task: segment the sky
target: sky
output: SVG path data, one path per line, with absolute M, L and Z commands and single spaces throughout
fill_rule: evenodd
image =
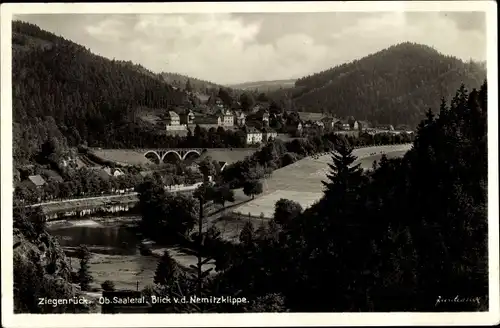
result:
M 222 84 L 299 78 L 317 72 L 360 58 L 398 43 L 407 41 L 426 44 L 445 54 L 455 56 L 464 60 L 486 60 L 486 18 L 484 12 L 322 12 L 318 13 L 224 13 L 202 14 L 41 14 L 19 15 L 14 18 L 35 24 L 44 29 L 71 40 L 88 48 L 94 53 L 119 60 L 130 60 L 155 72 L 174 72 Z

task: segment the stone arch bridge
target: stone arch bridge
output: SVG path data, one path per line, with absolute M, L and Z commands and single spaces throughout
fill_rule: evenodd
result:
M 157 158 L 160 163 L 163 162 L 167 155 L 172 154 L 176 155 L 180 161 L 184 161 L 189 155 L 195 155 L 199 157 L 204 153 L 205 149 L 201 148 L 166 148 L 164 149 L 143 149 L 139 150 L 144 154 L 145 157 L 150 154 L 154 154 Z

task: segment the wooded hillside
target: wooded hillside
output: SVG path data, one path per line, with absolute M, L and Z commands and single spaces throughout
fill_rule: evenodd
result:
M 94 54 L 84 47 L 45 31 L 34 25 L 14 20 L 13 25 L 13 138 L 14 160 L 29 160 L 40 149 L 40 145 L 49 138 L 56 137 L 61 144 L 77 145 L 86 142 L 90 146 L 111 146 L 124 137 L 137 138 L 126 134 L 135 123 L 135 108 L 139 106 L 166 109 L 184 104 L 189 99 L 184 91 L 177 90 L 154 76 L 139 71 L 135 68 Z
M 468 88 L 472 88 L 482 83 L 487 76 L 483 65 L 472 62 L 466 63 L 452 56 L 445 56 L 429 46 L 406 42 L 399 44 L 357 60 L 297 80 L 293 89 L 283 90 L 274 94 L 272 98 L 288 98 L 293 100 L 293 107 L 301 111 L 322 112 L 330 112 L 340 117 L 353 116 L 357 119 L 387 124 L 407 124 L 415 127 L 424 116 L 425 111 L 429 108 L 438 108 L 442 97 L 450 99 L 462 83 Z

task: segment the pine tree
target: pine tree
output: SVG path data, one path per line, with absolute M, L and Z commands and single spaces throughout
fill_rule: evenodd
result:
M 81 245 L 78 250 L 78 257 L 80 260 L 80 268 L 78 273 L 80 286 L 82 291 L 88 291 L 90 287 L 90 283 L 94 280 L 90 273 L 90 269 L 89 262 L 91 255 L 88 249 L 85 245 Z
M 178 265 L 176 261 L 172 258 L 168 250 L 165 250 L 164 253 L 160 259 L 157 266 L 154 277 L 154 283 L 160 285 L 167 287 L 172 287 L 179 277 L 180 270 Z
M 185 91 L 190 92 L 194 91 L 193 90 L 192 85 L 191 87 L 190 79 L 188 79 L 185 86 Z
M 322 182 L 326 189 L 325 192 L 324 202 L 329 208 L 333 208 L 337 215 L 347 214 L 349 210 L 350 202 L 354 201 L 358 195 L 357 191 L 360 189 L 362 181 L 362 176 L 363 172 L 359 164 L 353 165 L 357 158 L 352 154 L 353 148 L 345 141 L 339 144 L 332 155 L 332 163 L 328 164 L 331 172 L 326 177 L 330 180 L 326 182 Z

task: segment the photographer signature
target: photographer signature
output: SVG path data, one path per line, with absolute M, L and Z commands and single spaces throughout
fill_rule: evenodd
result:
M 464 297 L 456 296 L 453 298 L 443 298 L 442 296 L 438 296 L 435 305 L 436 306 L 440 304 L 459 303 L 475 303 L 480 304 L 480 297 Z

